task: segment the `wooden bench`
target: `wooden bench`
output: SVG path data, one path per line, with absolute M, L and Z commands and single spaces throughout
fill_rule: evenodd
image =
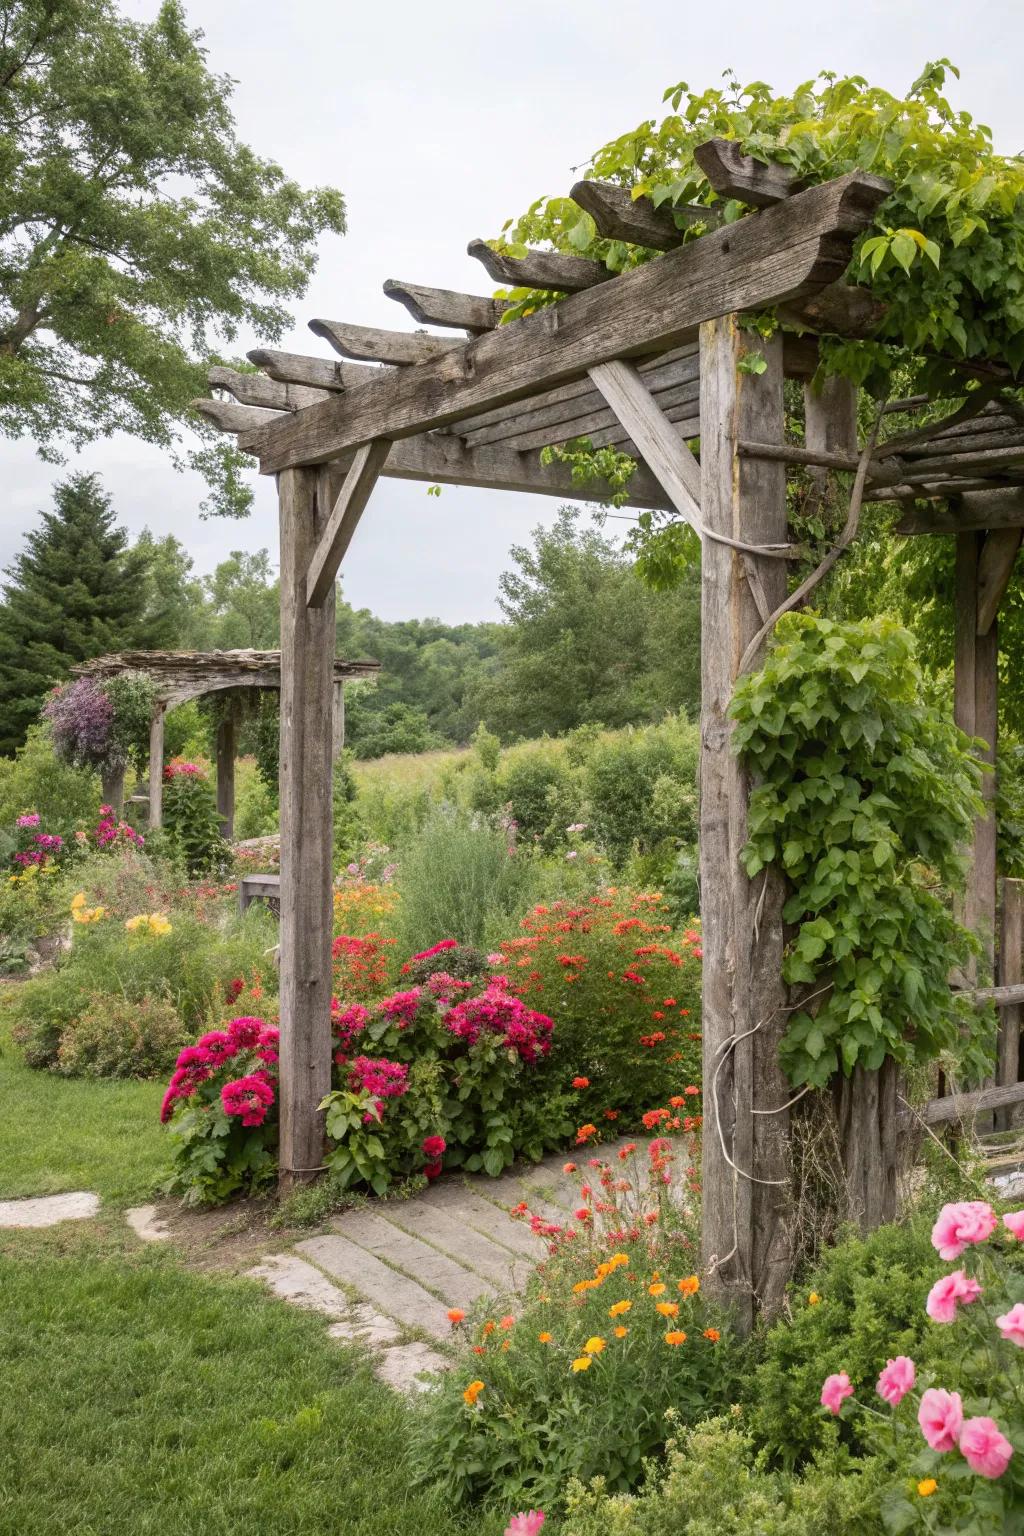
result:
M 278 874 L 260 873 L 242 876 L 239 882 L 239 895 L 240 909 L 243 914 L 255 900 L 261 900 L 278 919 L 280 918 L 280 878 Z

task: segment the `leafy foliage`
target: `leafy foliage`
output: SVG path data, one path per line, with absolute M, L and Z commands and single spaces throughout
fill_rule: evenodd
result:
M 165 770 L 163 819 L 170 847 L 190 878 L 205 876 L 224 868 L 227 857 L 227 846 L 222 835 L 214 788 L 197 765 L 171 763 Z
M 791 1016 L 782 1045 L 782 1063 L 793 1082 L 824 1086 L 837 1070 L 849 1075 L 856 1064 L 877 1069 L 888 1054 L 908 1065 L 963 1046 L 969 1068 L 983 1071 L 984 1057 L 977 1018 L 952 998 L 947 977 L 972 953 L 972 939 L 950 914 L 947 893 L 963 887 L 963 848 L 979 809 L 980 768 L 969 742 L 937 706 L 920 670 L 912 637 L 888 618 L 847 624 L 791 613 L 778 625 L 776 645 L 762 669 L 739 680 L 733 702 L 735 747 L 761 778 L 751 795 L 743 863 L 750 878 L 775 864 L 791 884 L 783 920 L 798 927 L 784 959 L 784 980 L 801 989 L 805 1007 Z

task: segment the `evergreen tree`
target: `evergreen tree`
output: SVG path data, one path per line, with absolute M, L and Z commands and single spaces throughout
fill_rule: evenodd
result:
M 113 510 L 95 475 L 77 474 L 55 488 L 55 510 L 42 513 L 42 525 L 27 535 L 24 548 L 7 572 L 7 587 L 0 609 L 0 752 L 10 754 L 21 744 L 49 688 L 69 675 L 71 664 L 113 651 L 152 643 L 145 613 L 149 591 L 148 570 L 151 557 L 146 548 L 129 550 L 126 532 L 115 525 Z

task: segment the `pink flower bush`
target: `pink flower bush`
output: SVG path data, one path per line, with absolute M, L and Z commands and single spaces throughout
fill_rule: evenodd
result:
M 265 1069 L 278 1061 L 279 1032 L 276 1026 L 268 1025 L 258 1018 L 240 1017 L 230 1021 L 226 1029 L 206 1032 L 196 1044 L 181 1051 L 161 1105 L 160 1120 L 165 1124 L 171 1120 L 177 1104 L 194 1096 L 200 1085 L 210 1080 L 217 1070 L 250 1053 L 265 1065 L 256 1069 L 254 1074 L 270 1091 L 269 1101 L 260 1090 L 256 1097 L 266 1105 L 259 1121 L 251 1122 L 243 1120 L 243 1124 L 261 1124 L 269 1107 L 274 1102 L 273 1079 Z M 241 1109 L 228 1109 L 222 1095 L 222 1104 L 228 1114 L 241 1114 Z
M 829 1376 L 825 1381 L 822 1388 L 820 1401 L 822 1406 L 834 1415 L 838 1415 L 845 1399 L 853 1395 L 853 1389 L 848 1375 L 845 1371 Z
M 1003 1338 L 1019 1348 L 1024 1346 L 1024 1303 L 1016 1303 L 1008 1312 L 996 1318 L 996 1323 Z
M 523 1061 L 532 1064 L 549 1052 L 553 1025 L 550 1018 L 530 1008 L 518 997 L 509 991 L 506 977 L 491 977 L 485 991 L 479 996 L 460 1003 L 449 1010 L 445 1018 L 445 1028 L 472 1046 L 486 1033 L 499 1038 L 502 1045 L 519 1055 Z
M 880 1374 L 877 1385 L 877 1392 L 886 1401 L 895 1407 L 915 1385 L 916 1375 L 914 1362 L 905 1355 L 889 1359 L 886 1366 Z
M 265 1072 L 258 1072 L 225 1084 L 221 1090 L 221 1100 L 226 1115 L 239 1117 L 244 1128 L 262 1125 L 275 1098 L 273 1086 Z
M 538 1510 L 532 1510 L 528 1512 L 521 1512 L 514 1515 L 505 1530 L 504 1536 L 537 1536 L 545 1522 L 545 1514 Z
M 372 1097 L 382 1099 L 402 1097 L 408 1090 L 408 1065 L 385 1058 L 371 1058 L 362 1055 L 351 1062 L 349 1079 L 351 1087 L 357 1091 L 362 1090 Z
M 1013 1455 L 1013 1446 L 990 1417 L 984 1416 L 969 1419 L 964 1422 L 959 1437 L 959 1448 L 970 1468 L 981 1476 L 991 1480 L 1001 1477 L 1006 1470 Z
M 934 1321 L 945 1324 L 955 1321 L 958 1305 L 970 1305 L 983 1293 L 979 1283 L 960 1269 L 940 1278 L 930 1290 L 926 1303 L 926 1311 Z
M 918 1414 L 918 1422 L 924 1437 L 931 1449 L 938 1452 L 948 1452 L 956 1447 L 963 1422 L 963 1408 L 960 1393 L 931 1387 L 922 1394 Z
M 40 814 L 36 812 L 22 814 L 16 818 L 16 827 L 23 829 L 35 828 L 39 827 L 41 820 Z
M 967 1247 L 987 1240 L 997 1228 L 998 1220 L 990 1204 L 980 1201 L 970 1201 L 944 1205 L 932 1229 L 932 1242 L 942 1258 L 948 1260 L 958 1259 Z

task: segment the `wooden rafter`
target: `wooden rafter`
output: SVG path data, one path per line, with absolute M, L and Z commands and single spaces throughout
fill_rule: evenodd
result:
M 278 382 L 261 372 L 245 372 L 215 365 L 208 372 L 208 381 L 212 387 L 223 389 L 232 394 L 239 404 L 264 407 L 275 410 L 297 410 L 328 397 L 329 391 L 298 384 Z
M 494 251 L 484 240 L 475 239 L 467 247 L 467 253 L 479 261 L 495 281 L 517 287 L 534 288 L 549 291 L 572 293 L 583 291 L 612 279 L 616 275 L 601 263 L 585 258 L 552 252 L 530 251 L 525 257 L 519 258 Z
M 327 340 L 344 358 L 359 361 L 408 366 L 440 357 L 465 345 L 465 338 L 438 337 L 421 333 L 396 331 L 322 319 L 309 321 L 309 330 Z
M 775 163 L 767 164 L 743 153 L 737 142 L 723 139 L 713 139 L 697 147 L 694 152 L 694 158 L 707 177 L 713 189 L 722 197 L 737 199 L 755 207 L 769 207 L 789 197 L 795 190 L 795 175 L 792 169 Z
M 401 303 L 415 320 L 421 324 L 430 324 L 460 328 L 476 334 L 481 334 L 496 327 L 508 305 L 505 301 L 443 289 L 387 279 L 382 287 L 386 296 Z
M 340 393 L 345 390 L 358 387 L 375 375 L 375 370 L 362 364 L 341 362 L 326 358 L 320 358 L 265 348 L 256 348 L 247 353 L 248 360 L 266 372 L 270 378 L 285 383 L 292 383 Z
M 619 357 L 656 353 L 693 339 L 699 322 L 714 315 L 782 302 L 822 288 L 843 274 L 855 234 L 865 226 L 889 188 L 880 178 L 854 172 L 784 200 L 755 218 L 743 219 L 617 278 L 611 288 L 606 284 L 572 295 L 560 304 L 480 337 L 436 360 L 386 374 L 338 400 L 330 399 L 262 429 L 256 444 L 264 473 L 290 466 L 324 462 L 378 435 L 400 438 L 444 425 L 582 376 L 593 365 Z
M 684 243 L 685 235 L 673 216 L 672 206 L 667 204 L 657 208 L 648 197 L 633 198 L 628 188 L 596 180 L 581 180 L 572 187 L 570 196 L 594 221 L 598 234 L 602 237 L 662 251 L 672 250 Z M 717 222 L 717 214 L 710 208 L 704 209 L 689 207 L 677 210 L 687 223 L 705 222 L 710 226 Z

